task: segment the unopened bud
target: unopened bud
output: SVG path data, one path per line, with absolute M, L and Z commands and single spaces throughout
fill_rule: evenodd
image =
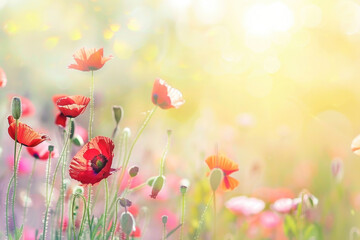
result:
M 12 102 L 12 107 L 11 105 L 12 111 L 12 115 L 16 120 L 20 119 L 21 115 L 22 115 L 22 111 L 21 100 L 19 97 L 13 97 Z
M 154 182 L 157 177 L 157 176 L 153 177 L 152 177 L 147 180 L 147 185 L 151 187 L 152 186 Z
M 129 174 L 131 178 L 132 176 L 132 178 L 136 176 L 137 176 L 137 175 L 139 171 L 139 167 L 135 166 L 131 167 L 129 170 Z
M 165 177 L 161 175 L 162 176 L 158 176 L 154 181 L 152 187 L 152 191 L 150 197 L 156 199 L 157 196 L 160 191 L 164 185 L 165 179 Z
M 187 192 L 187 187 L 182 185 L 181 187 L 180 185 L 180 190 L 181 194 L 185 195 L 184 194 Z
M 212 191 L 216 191 L 220 185 L 220 184 L 223 179 L 223 174 L 222 170 L 218 168 L 215 168 L 211 171 L 210 176 L 210 183 Z
M 73 119 L 71 117 L 70 122 L 71 126 L 70 127 L 70 139 L 73 139 L 75 131 L 75 123 Z
M 82 195 L 84 192 L 84 188 L 80 186 L 76 186 L 73 190 L 73 194 L 78 194 Z
M 129 207 L 133 204 L 132 203 L 130 200 L 123 198 L 121 198 L 119 201 L 120 205 L 125 208 L 125 207 Z
M 162 223 L 165 224 L 166 224 L 168 220 L 168 216 L 167 215 L 163 215 L 162 218 Z
M 127 127 L 123 129 L 123 134 L 127 136 L 128 137 L 132 136 L 131 135 L 131 131 L 129 127 L 128 129 Z
M 72 142 L 77 146 L 82 146 L 84 145 L 84 141 L 82 137 L 80 135 L 76 134 L 75 133 L 74 139 L 73 137 Z
M 123 114 L 124 112 L 122 107 L 120 106 L 118 106 L 114 105 L 112 109 L 113 109 L 113 116 L 116 123 L 117 126 L 123 117 Z
M 167 133 L 168 137 L 170 137 L 172 133 L 172 130 L 170 129 L 166 131 L 168 132 Z
M 48 148 L 48 150 L 50 153 L 54 151 L 54 146 L 53 145 L 49 145 Z
M 121 215 L 120 219 L 121 227 L 122 231 L 128 236 L 132 233 L 131 232 L 135 230 L 135 222 L 133 216 L 128 212 L 123 212 Z

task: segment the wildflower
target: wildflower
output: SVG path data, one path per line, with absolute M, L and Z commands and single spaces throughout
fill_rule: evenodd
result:
M 226 190 L 232 190 L 238 186 L 239 182 L 234 178 L 229 176 L 230 174 L 239 170 L 237 164 L 233 161 L 223 155 L 212 155 L 205 160 L 209 168 L 212 170 L 216 168 L 222 170 L 223 174 L 223 179 L 221 183 L 221 189 Z
M 154 83 L 152 93 L 152 103 L 156 105 L 163 109 L 176 108 L 178 108 L 185 103 L 185 101 L 182 96 L 182 93 L 178 90 L 168 85 L 164 80 L 157 78 Z
M 20 157 L 18 167 L 18 173 L 24 175 L 25 175 L 31 172 L 32 168 L 32 164 L 31 164 L 30 160 L 24 157 Z M 7 159 L 7 163 L 10 170 L 13 170 L 14 168 L 14 158 L 13 156 L 9 156 Z
M 0 69 L 0 88 L 2 88 L 6 86 L 7 82 L 7 78 L 5 72 L 1 67 Z
M 130 233 L 130 237 L 135 238 L 140 238 L 141 236 L 141 231 L 139 227 L 137 225 L 135 228 L 135 231 L 132 231 L 131 235 Z
M 105 63 L 113 57 L 111 56 L 107 57 L 103 57 L 103 48 L 101 48 L 97 50 L 94 48 L 89 49 L 81 48 L 80 50 L 76 51 L 74 55 L 73 54 L 74 59 L 76 62 L 76 64 L 72 64 L 67 67 L 70 69 L 74 69 L 82 71 L 93 71 L 102 68 Z
M 111 168 L 111 166 L 114 154 L 113 152 L 114 148 L 114 142 L 109 138 L 101 136 L 97 136 L 89 142 L 83 146 L 81 150 L 75 155 L 70 164 L 69 175 L 74 179 L 84 184 L 94 184 L 111 175 L 116 170 Z
M 260 213 L 263 209 L 264 209 L 265 205 L 264 201 L 261 200 L 256 198 L 251 198 L 244 196 L 240 196 L 232 198 L 225 203 L 225 206 L 231 211 L 237 214 L 241 214 L 245 216 L 248 216 Z
M 66 116 L 67 117 L 74 118 L 78 116 L 84 112 L 90 100 L 90 98 L 84 96 L 78 95 L 74 95 L 76 96 L 69 96 L 61 98 L 57 100 L 57 105 L 62 114 Z
M 260 224 L 264 227 L 268 229 L 274 229 L 280 225 L 281 223 L 281 219 L 279 215 L 274 212 L 270 211 L 265 211 L 261 213 L 259 217 L 260 219 Z
M 50 140 L 50 138 L 46 135 L 35 132 L 32 128 L 25 124 L 18 121 L 18 124 L 16 128 L 16 126 L 16 122 L 13 116 L 8 116 L 8 121 L 9 125 L 8 132 L 10 136 L 14 141 L 15 139 L 15 129 L 16 129 L 17 135 L 17 142 L 18 142 L 23 145 L 29 147 L 34 147 L 46 140 Z
M 27 147 L 27 149 L 28 153 L 36 159 L 43 160 L 48 160 L 49 156 L 49 144 L 45 142 L 42 143 L 34 147 Z M 51 157 L 54 158 L 57 154 L 56 150 L 51 152 Z
M 296 201 L 290 198 L 282 198 L 277 200 L 271 205 L 272 209 L 280 213 L 288 213 L 295 209 L 296 209 L 297 205 Z
M 59 94 L 52 96 L 52 100 L 54 104 L 59 111 L 57 111 L 55 119 L 55 124 L 63 128 L 65 128 L 66 127 L 67 119 L 65 115 L 63 114 L 62 114 L 57 105 L 57 102 L 60 98 L 67 97 L 67 95 Z

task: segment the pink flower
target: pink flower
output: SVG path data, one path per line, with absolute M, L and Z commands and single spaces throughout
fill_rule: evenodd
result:
M 280 213 L 288 213 L 293 210 L 296 209 L 297 205 L 296 201 L 290 198 L 282 198 L 277 200 L 271 205 L 272 209 Z
M 231 211 L 236 214 L 241 214 L 245 216 L 248 216 L 260 213 L 263 209 L 264 209 L 265 205 L 264 201 L 261 200 L 256 198 L 251 198 L 244 196 L 238 196 L 240 197 L 236 197 L 232 198 L 225 203 L 225 206 Z
M 277 227 L 280 223 L 281 225 L 281 218 L 275 212 L 269 211 L 265 211 L 260 214 L 260 224 L 264 227 L 269 229 L 273 229 Z

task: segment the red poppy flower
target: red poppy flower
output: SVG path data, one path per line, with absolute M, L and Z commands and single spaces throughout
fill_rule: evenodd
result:
M 21 101 L 22 113 L 21 117 L 27 117 L 32 116 L 35 112 L 35 107 L 31 101 L 27 98 L 25 97 L 12 94 L 13 95 L 9 95 L 9 99 L 10 105 L 13 98 L 14 96 L 19 97 Z
M 5 73 L 3 69 L 1 67 L 0 70 L 0 88 L 2 88 L 6 86 L 7 82 L 7 78 Z
M 67 117 L 59 111 L 56 111 L 55 122 L 55 124 L 63 128 L 65 128 L 67 123 Z M 57 105 L 57 102 L 60 98 L 67 97 L 67 95 L 61 94 L 57 94 L 52 97 L 52 100 L 54 104 L 55 105 L 57 110 L 59 109 Z
M 163 109 L 176 108 L 178 108 L 185 103 L 185 101 L 182 97 L 182 93 L 178 90 L 168 85 L 164 80 L 157 78 L 154 83 L 152 93 L 152 102 L 156 105 Z
M 91 140 L 91 141 L 84 145 L 82 149 L 75 155 L 70 164 L 69 175 L 74 179 L 81 182 L 83 184 L 94 184 L 111 175 L 116 169 L 111 168 L 114 152 L 113 154 L 114 144 L 110 138 L 101 136 L 97 136 Z
M 69 68 L 76 69 L 82 71 L 93 71 L 102 68 L 105 63 L 113 57 L 111 56 L 107 57 L 103 57 L 103 47 L 98 50 L 94 48 L 88 49 L 82 48 L 76 52 L 73 56 L 76 62 L 76 64 L 72 64 L 67 67 Z
M 49 156 L 49 152 L 48 148 L 50 144 L 44 142 L 34 147 L 27 147 L 27 150 L 30 155 L 37 159 L 42 160 L 48 160 Z M 52 151 L 51 156 L 53 159 L 57 154 L 56 150 Z
M 135 228 L 135 231 L 131 231 L 133 232 L 129 235 L 133 238 L 140 238 L 141 236 L 141 231 L 139 227 L 137 225 Z
M 234 178 L 229 176 L 230 174 L 239 170 L 238 168 L 238 164 L 237 164 L 233 161 L 223 155 L 212 155 L 205 160 L 210 170 L 217 168 L 221 169 L 223 172 L 224 176 L 223 180 L 221 184 L 221 188 L 224 190 L 232 190 L 238 186 L 239 182 Z
M 77 95 L 75 96 L 69 96 L 58 99 L 57 104 L 58 107 L 62 114 L 68 117 L 74 118 L 78 116 L 84 112 L 90 100 L 90 98 L 83 96 Z
M 35 132 L 32 128 L 25 124 L 18 121 L 17 132 L 17 141 L 21 144 L 28 147 L 32 147 L 36 146 L 42 142 L 46 140 L 50 140 L 50 138 L 46 135 Z M 8 132 L 11 138 L 15 140 L 15 133 L 16 123 L 15 119 L 11 116 L 10 117 L 9 115 L 8 120 L 9 125 Z

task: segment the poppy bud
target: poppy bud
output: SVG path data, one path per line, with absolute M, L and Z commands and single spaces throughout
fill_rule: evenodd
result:
M 120 219 L 121 227 L 122 231 L 128 236 L 130 235 L 132 231 L 135 231 L 135 222 L 131 213 L 127 212 L 123 212 L 121 215 Z
M 170 129 L 166 131 L 168 132 L 167 133 L 168 137 L 170 137 L 172 133 L 172 130 Z
M 210 176 L 210 183 L 212 191 L 216 191 L 220 185 L 223 179 L 223 174 L 222 170 L 218 168 L 215 168 L 211 171 Z
M 84 141 L 82 137 L 79 135 L 77 134 L 76 133 L 72 139 L 72 142 L 77 146 L 82 146 L 84 145 Z
M 71 117 L 70 124 L 71 124 L 70 131 L 70 139 L 73 139 L 75 131 L 75 123 Z
M 165 179 L 165 177 L 161 175 L 162 176 L 158 176 L 154 181 L 152 187 L 152 191 L 150 197 L 156 199 L 157 196 L 160 191 L 164 185 Z
M 48 148 L 48 150 L 50 153 L 54 151 L 54 146 L 53 145 L 49 145 Z
M 13 97 L 12 102 L 12 116 L 17 120 L 21 117 L 22 113 L 22 109 L 21 102 L 20 98 L 16 97 Z
M 136 176 L 137 176 L 139 169 L 139 167 L 135 166 L 131 167 L 129 170 L 129 174 L 131 178 L 132 176 L 132 178 Z
M 165 226 L 166 223 L 167 225 L 168 217 L 167 215 L 163 215 L 162 218 L 162 222 Z
M 113 117 L 116 123 L 117 126 L 123 117 L 124 112 L 122 107 L 121 106 L 117 106 L 115 104 L 112 108 L 113 112 Z
M 78 194 L 82 195 L 84 192 L 84 188 L 80 186 L 76 186 L 73 190 L 73 194 Z
M 128 137 L 132 136 L 131 135 L 131 131 L 129 127 L 128 129 L 127 127 L 123 129 L 123 134 L 127 136 Z
M 147 185 L 151 187 L 152 186 L 154 182 L 157 177 L 152 177 L 147 180 Z
M 129 207 L 133 204 L 132 203 L 130 200 L 123 198 L 121 198 L 119 202 L 122 207 L 127 208 L 125 207 Z
M 187 187 L 183 185 L 181 186 L 180 187 L 180 191 L 183 196 L 187 191 Z

